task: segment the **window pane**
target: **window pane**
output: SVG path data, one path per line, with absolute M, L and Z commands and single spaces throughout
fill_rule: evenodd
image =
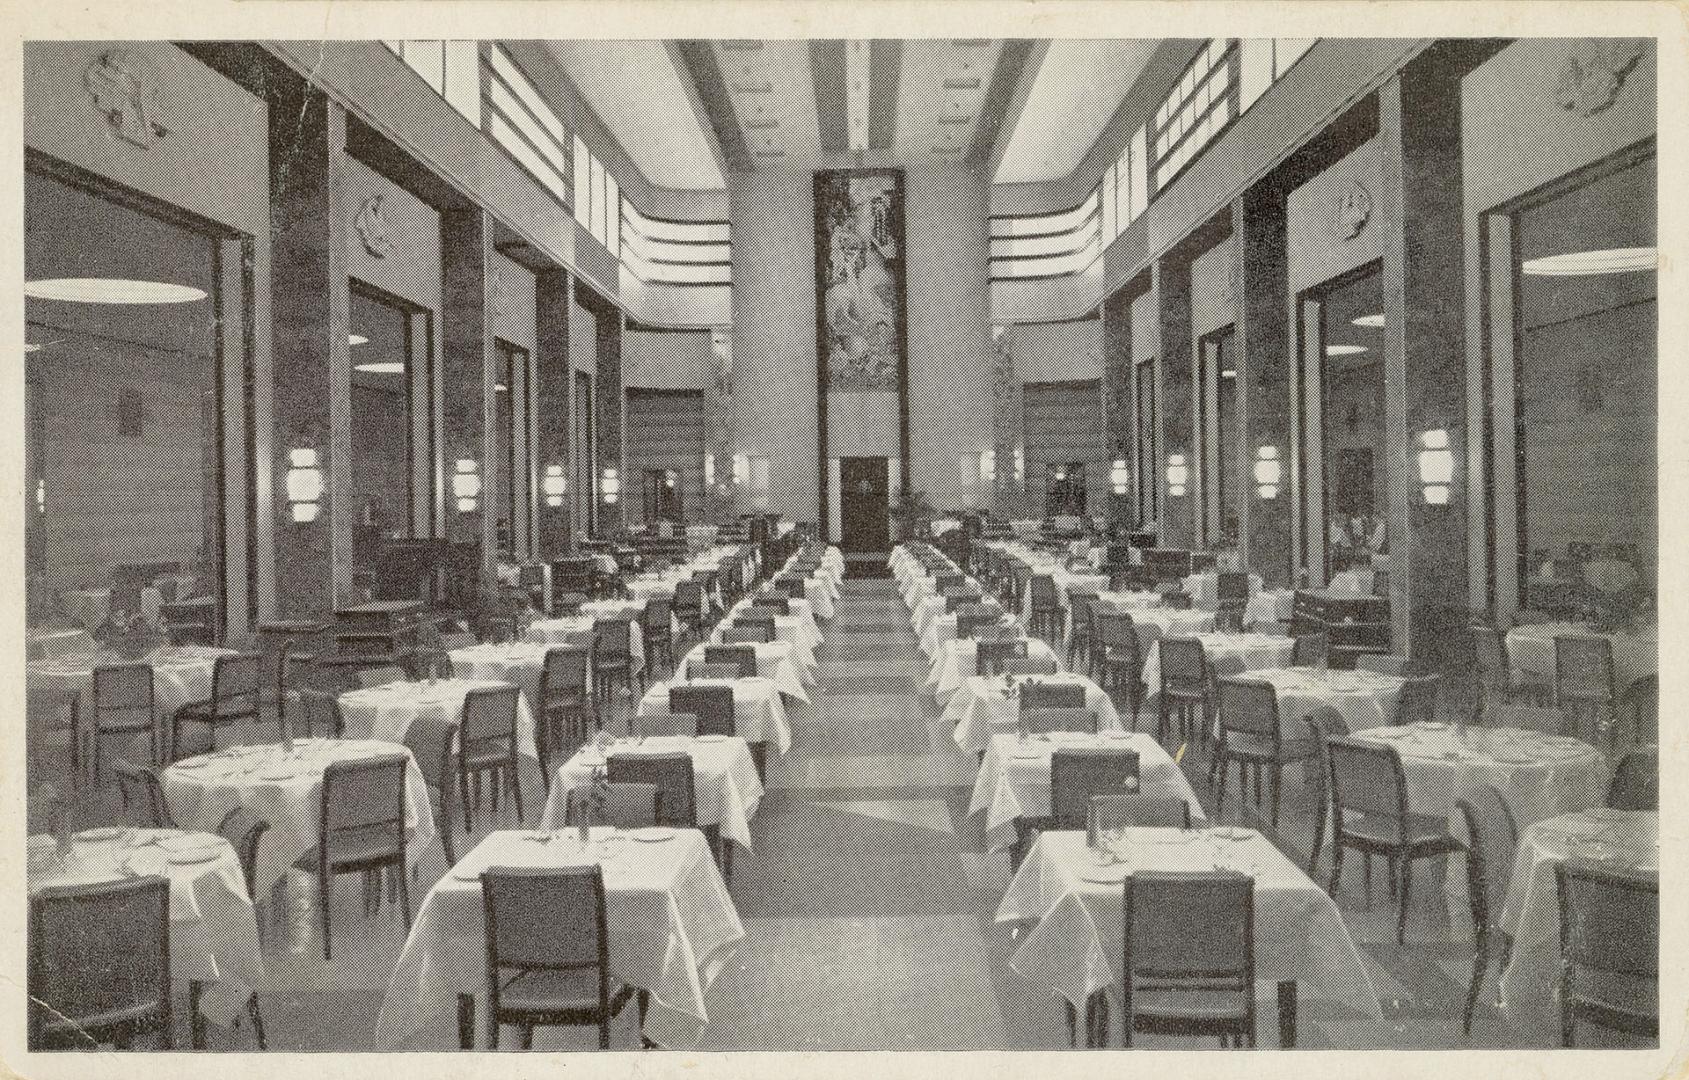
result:
M 444 42 L 438 40 L 426 41 L 404 41 L 404 57 L 407 63 L 422 76 L 437 93 L 444 93 Z
M 577 134 L 574 138 L 573 167 L 574 173 L 573 196 L 573 208 L 576 221 L 583 226 L 588 226 L 590 220 L 591 178 L 590 167 L 591 157 L 583 140 Z

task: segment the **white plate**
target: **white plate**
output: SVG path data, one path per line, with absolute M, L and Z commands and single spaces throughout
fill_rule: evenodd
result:
M 460 868 L 452 870 L 451 876 L 456 880 L 467 882 L 479 882 L 481 875 L 481 871 L 473 868 Z
M 1115 864 L 1108 866 L 1101 866 L 1091 865 L 1081 870 L 1079 875 L 1083 881 L 1100 884 L 1121 884 L 1131 872 L 1131 866 L 1127 864 Z
M 632 830 L 627 834 L 634 840 L 647 843 L 654 843 L 672 840 L 676 834 L 674 829 L 666 827 L 646 827 Z
M 583 755 L 577 758 L 578 764 L 591 767 L 598 767 L 606 764 L 606 759 L 601 756 L 589 756 Z
M 74 838 L 79 841 L 90 842 L 100 842 L 118 839 L 124 835 L 125 829 L 117 827 L 101 827 L 84 830 L 75 834 Z
M 1251 830 L 1235 827 L 1218 827 L 1210 830 L 1212 834 L 1220 838 L 1233 841 L 1241 841 L 1249 839 L 1253 834 Z
M 218 856 L 219 850 L 215 848 L 193 848 L 168 854 L 167 861 L 173 865 L 194 865 L 210 861 Z
M 258 774 L 258 779 L 262 781 L 279 782 L 295 779 L 302 774 L 297 770 L 287 770 L 285 771 L 271 771 Z

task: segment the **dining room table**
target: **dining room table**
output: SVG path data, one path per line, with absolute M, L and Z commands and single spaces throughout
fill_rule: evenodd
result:
M 977 674 L 977 642 L 973 639 L 952 639 L 945 640 L 933 659 L 924 685 L 940 705 L 947 705 L 969 677 Z M 1027 658 L 1055 662 L 1058 669 L 1062 666 L 1055 648 L 1037 638 L 1022 638 L 1026 642 Z
M 231 810 L 241 807 L 270 824 L 259 847 L 255 876 L 256 893 L 263 896 L 284 876 L 295 861 L 318 843 L 323 775 L 330 764 L 396 754 L 411 755 L 402 744 L 374 739 L 295 739 L 291 748 L 278 744 L 239 745 L 181 761 L 162 769 L 159 778 L 175 822 L 191 831 L 214 832 Z M 408 760 L 406 784 L 407 861 L 413 865 L 434 838 L 435 825 L 426 783 L 414 760 Z
M 919 645 L 923 653 L 935 661 L 948 643 L 958 640 L 958 616 L 952 612 L 934 616 L 919 640 Z M 1003 610 L 993 599 L 982 605 L 989 611 L 997 613 L 997 626 L 1002 627 L 1021 626 L 1018 616 Z
M 599 615 L 618 613 L 613 609 L 599 608 L 597 616 L 583 607 L 582 614 L 535 620 L 527 628 L 524 638 L 527 643 L 542 645 L 561 644 L 576 645 L 590 649 L 594 641 L 596 620 Z M 633 670 L 636 675 L 645 670 L 644 636 L 640 620 L 636 614 L 630 622 L 630 654 Z
M 90 632 L 82 628 L 44 628 L 26 630 L 26 658 L 32 660 L 69 655 L 82 655 L 94 652 L 98 647 Z
M 159 647 L 134 661 L 102 646 L 88 652 L 69 652 L 26 661 L 26 681 L 29 715 L 60 714 L 68 706 L 78 729 L 90 728 L 94 722 L 93 675 L 97 667 L 143 661 L 152 667 L 156 715 L 163 722 L 184 705 L 210 699 L 216 659 L 236 654 L 234 649 L 190 645 Z
M 1267 667 L 1243 671 L 1239 677 L 1270 683 L 1275 688 L 1282 732 L 1287 740 L 1308 738 L 1306 718 L 1334 714 L 1343 720 L 1351 732 L 1386 726 L 1393 723 L 1405 678 L 1361 670 L 1340 670 L 1310 667 Z
M 215 832 L 174 828 L 150 829 L 108 826 L 87 829 L 72 835 L 67 848 L 59 850 L 51 836 L 30 836 L 27 841 L 30 857 L 26 880 L 31 893 L 51 888 L 72 888 L 143 876 L 163 876 L 169 885 L 169 942 L 172 979 L 203 986 L 199 999 L 199 1014 L 226 1027 L 240 1015 L 257 984 L 265 978 L 266 967 L 260 946 L 257 918 L 237 854 L 227 840 Z M 202 1048 L 203 1034 L 197 1017 L 191 1021 L 196 1049 Z
M 990 736 L 971 795 L 969 815 L 985 813 L 985 837 L 988 852 L 1010 850 L 1021 837 L 1024 821 L 1049 817 L 1051 810 L 1051 771 L 1054 752 L 1061 749 L 1128 749 L 1139 754 L 1139 791 L 1179 797 L 1189 807 L 1193 824 L 1207 819 L 1195 792 L 1178 763 L 1151 734 L 1125 731 L 1116 726 L 1092 735 L 1081 732 L 1051 732 L 1043 735 L 995 734 Z
M 1556 671 L 1556 649 L 1554 639 L 1564 636 L 1595 637 L 1606 638 L 1612 645 L 1615 692 L 1622 694 L 1635 680 L 1658 673 L 1659 645 L 1657 628 L 1602 631 L 1587 623 L 1557 621 L 1520 625 L 1506 631 L 1505 646 L 1510 667 L 1517 673 L 1536 676 L 1550 686 L 1554 683 Z
M 929 595 L 919 598 L 911 608 L 911 626 L 918 638 L 924 637 L 935 619 L 949 612 L 949 599 L 939 595 Z M 1001 611 L 1001 605 L 993 598 L 988 598 L 976 583 L 969 586 L 981 596 L 977 603 L 994 611 Z
M 484 1006 L 486 949 L 481 875 L 489 869 L 600 866 L 603 872 L 609 976 L 623 984 L 650 993 L 650 1007 L 640 1034 L 655 1045 L 675 1049 L 695 1047 L 708 1022 L 707 991 L 745 931 L 703 833 L 695 829 L 620 830 L 594 825 L 584 846 L 574 830 L 511 830 L 491 832 L 435 883 L 422 901 L 410 933 L 386 987 L 371 1043 L 379 1051 L 445 1047 L 454 1014 L 459 1048 L 473 1049 L 477 1038 L 477 1010 Z
M 795 640 L 801 642 L 810 652 L 822 643 L 823 637 L 808 602 L 804 600 L 790 599 L 788 603 L 788 615 L 776 615 L 777 637 L 787 640 L 786 627 L 795 628 Z M 747 596 L 734 605 L 723 622 L 727 622 L 754 609 L 753 597 Z
M 723 685 L 732 687 L 735 705 L 736 734 L 747 742 L 771 744 L 784 754 L 791 746 L 790 724 L 781 695 L 773 682 L 760 676 L 727 680 L 717 679 L 687 679 L 686 684 L 697 686 Z M 670 683 L 656 683 L 649 689 L 639 703 L 638 716 L 670 714 Z
M 695 791 L 694 802 L 698 826 L 718 826 L 722 837 L 748 850 L 754 850 L 750 826 L 765 791 L 746 740 L 737 736 L 710 734 L 699 736 L 662 736 L 616 739 L 604 748 L 588 743 L 557 768 L 540 825 L 541 829 L 559 830 L 567 826 L 570 792 L 590 786 L 596 771 L 607 767 L 609 759 L 623 753 L 686 753 L 692 759 Z
M 537 714 L 542 708 L 540 697 L 546 650 L 552 646 L 525 641 L 498 643 L 489 642 L 452 650 L 448 653 L 454 677 L 477 681 L 506 683 L 518 686 L 529 709 Z M 590 686 L 590 664 L 588 676 Z
M 1094 715 L 1098 732 L 1121 730 L 1121 718 L 1111 698 L 1096 682 L 1080 673 L 1060 672 L 1053 675 L 1027 676 L 971 676 L 962 680 L 945 707 L 944 719 L 953 723 L 955 742 L 964 749 L 982 753 L 996 734 L 1015 734 L 1021 718 L 1020 692 L 1029 683 L 1053 686 L 1077 686 L 1084 689 L 1087 709 Z
M 795 661 L 792 643 L 784 641 L 737 643 L 733 646 L 716 646 L 721 647 L 753 647 L 756 653 L 758 675 L 774 683 L 781 693 L 807 703 L 810 699 L 806 687 L 814 684 L 814 676 Z M 677 666 L 675 678 L 685 680 L 694 664 L 705 662 L 707 645 L 701 643 L 688 652 Z
M 413 723 L 424 715 L 444 718 L 461 723 L 467 696 L 473 691 L 495 689 L 519 684 L 510 680 L 455 677 L 450 679 L 399 681 L 341 693 L 339 703 L 346 739 L 367 739 L 391 743 L 403 743 Z M 518 752 L 525 757 L 538 760 L 535 738 L 535 714 L 526 695 L 517 697 Z
M 1271 622 L 1290 623 L 1294 614 L 1295 589 L 1286 588 L 1268 589 L 1264 588 L 1250 597 L 1244 612 L 1243 623 L 1246 629 L 1258 623 Z
M 1218 587 L 1219 573 L 1215 571 L 1204 571 L 1186 575 L 1182 580 L 1182 589 L 1191 599 L 1193 606 L 1212 610 L 1218 606 Z M 1250 598 L 1259 593 L 1262 587 L 1262 580 L 1259 574 L 1250 573 L 1248 578 Z
M 1658 812 L 1649 811 L 1630 812 L 1600 807 L 1591 808 L 1540 820 L 1522 828 L 1499 925 L 1513 940 L 1511 955 L 1501 975 L 1499 990 L 1504 1011 L 1517 1026 L 1528 1029 L 1558 1031 L 1557 985 L 1560 971 L 1560 927 L 1556 866 L 1568 860 L 1591 863 L 1606 869 L 1657 879 L 1659 871 Z
M 1202 643 L 1210 667 L 1216 676 L 1249 675 L 1254 669 L 1283 667 L 1289 664 L 1293 656 L 1295 640 L 1287 636 L 1252 633 L 1218 632 L 1181 632 L 1176 630 L 1163 636 L 1192 637 Z M 1160 694 L 1161 641 L 1156 640 L 1147 652 L 1142 672 L 1142 679 L 1150 695 Z M 1136 622 L 1138 613 L 1133 613 Z
M 1286 1048 L 1295 1046 L 1302 985 L 1369 1021 L 1383 1019 L 1377 989 L 1334 900 L 1277 847 L 1253 829 L 1221 827 L 1184 829 L 1129 828 L 1107 837 L 1093 850 L 1084 831 L 1044 831 L 1012 880 L 995 916 L 998 924 L 1028 925 L 1009 961 L 1010 967 L 1034 986 L 1051 989 L 1081 1011 L 1092 993 L 1104 992 L 1115 998 L 1123 981 L 1124 881 L 1135 870 L 1178 871 L 1228 870 L 1245 874 L 1254 880 L 1255 968 L 1258 983 L 1276 984 L 1279 1043 Z M 1118 1022 L 1119 1008 L 1109 1009 L 1111 1027 Z M 1105 1034 L 1111 1046 L 1119 1043 L 1113 1030 Z

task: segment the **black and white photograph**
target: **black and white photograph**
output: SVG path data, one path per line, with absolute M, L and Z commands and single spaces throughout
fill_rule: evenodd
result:
M 1164 5 L 933 5 L 917 30 L 862 3 L 732 13 L 687 4 L 671 30 L 601 4 L 357 4 L 340 26 L 326 4 L 215 4 L 205 27 L 140 6 L 16 36 L 6 256 L 23 362 L 10 373 L 12 661 L 6 993 L 0 1060 L 19 1076 L 300 1074 L 352 1068 L 346 1054 L 434 1052 L 439 1075 L 542 1075 L 554 1069 L 821 1075 L 845 1058 L 720 1057 L 743 1051 L 1040 1051 L 1012 1071 L 1260 1068 L 1207 1050 L 1478 1051 L 1486 1056 L 1301 1058 L 1341 1076 L 1549 1068 L 1660 1076 L 1680 1049 L 1685 1013 L 1661 938 L 1661 634 L 1674 576 L 1662 563 L 1662 472 L 1684 464 L 1661 367 L 1684 304 L 1663 305 L 1661 166 L 1680 150 L 1685 28 L 1670 6 L 1624 3 L 1562 35 L 1544 4 L 1426 37 L 1366 28 L 1369 5 Z M 931 1076 L 997 1059 L 932 1056 Z

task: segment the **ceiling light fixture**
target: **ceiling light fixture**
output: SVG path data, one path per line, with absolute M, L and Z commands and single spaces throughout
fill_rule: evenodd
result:
M 1367 346 L 1349 344 L 1334 344 L 1326 346 L 1326 356 L 1339 356 L 1363 354 L 1369 351 Z
M 38 299 L 87 303 L 116 304 L 170 304 L 204 300 L 208 294 L 202 289 L 170 283 L 112 278 L 61 278 L 25 282 L 24 291 L 26 296 Z
M 508 391 L 507 385 L 502 382 L 495 384 L 494 391 L 502 393 Z
M 1658 260 L 1657 248 L 1650 246 L 1596 250 L 1542 257 L 1524 261 L 1522 268 L 1525 274 L 1536 276 L 1569 276 L 1606 274 L 1657 269 Z
M 359 372 L 377 374 L 397 374 L 402 373 L 407 369 L 403 361 L 377 361 L 358 364 L 354 366 L 354 370 Z
M 870 52 L 868 41 L 852 40 L 847 43 L 846 56 L 846 84 L 847 92 L 848 146 L 851 151 L 865 151 L 869 144 L 868 118 L 870 114 L 869 85 Z
M 1385 327 L 1385 315 L 1381 313 L 1359 316 L 1351 321 L 1354 326 L 1372 329 L 1377 329 Z
M 1231 379 L 1236 377 L 1237 373 L 1235 369 L 1225 369 L 1219 372 L 1221 378 Z
M 355 334 L 349 334 L 349 345 L 354 346 L 365 344 L 369 341 L 366 336 Z

